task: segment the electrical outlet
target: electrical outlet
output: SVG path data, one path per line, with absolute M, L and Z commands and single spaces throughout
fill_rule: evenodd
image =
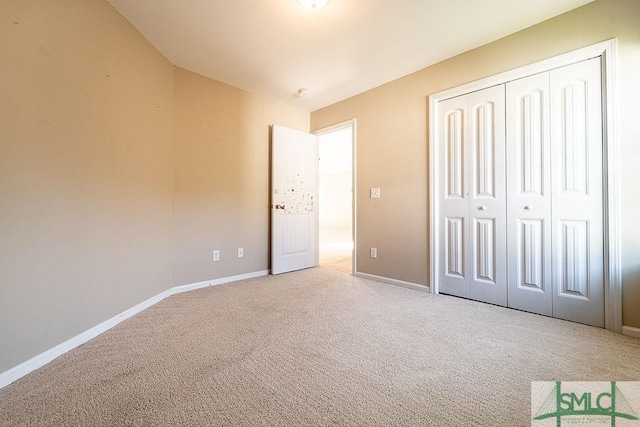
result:
M 237 253 L 238 258 L 242 258 L 243 256 L 243 248 L 238 248 Z
M 370 197 L 373 198 L 379 198 L 381 197 L 381 193 L 380 188 L 371 188 L 370 193 Z
M 372 247 L 370 250 L 370 257 L 373 258 L 377 258 L 377 248 Z
M 220 259 L 220 251 L 218 250 L 214 250 L 213 253 L 213 262 L 221 260 Z

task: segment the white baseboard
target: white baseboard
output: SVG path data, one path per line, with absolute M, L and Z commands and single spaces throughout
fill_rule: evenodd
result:
M 209 286 L 214 286 L 241 280 L 269 275 L 269 270 L 262 270 L 257 272 L 217 279 L 191 284 L 173 287 L 138 304 L 84 332 L 4 372 L 0 373 L 0 389 L 10 384 L 33 371 L 45 365 L 65 353 L 85 343 L 112 328 L 118 324 L 152 306 L 164 299 L 172 295 L 189 291 Z
M 210 286 L 214 286 L 228 283 L 238 281 L 259 277 L 265 276 L 269 274 L 269 270 L 264 270 L 255 272 L 239 275 L 216 279 L 201 282 L 190 284 L 178 286 L 171 288 L 172 294 L 176 294 L 190 291 Z
M 640 328 L 637 328 L 628 326 L 624 326 L 623 325 L 622 330 L 623 335 L 632 337 L 640 339 Z
M 393 285 L 407 288 L 424 292 L 429 292 L 429 287 L 424 285 L 388 278 L 360 272 L 356 272 L 354 276 L 358 277 L 381 282 Z

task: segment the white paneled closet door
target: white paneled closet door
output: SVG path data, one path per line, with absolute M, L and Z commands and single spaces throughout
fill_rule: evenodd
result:
M 506 92 L 507 128 L 507 162 L 508 306 L 528 311 L 597 326 L 604 327 L 604 268 L 602 114 L 600 57 L 507 83 Z
M 545 72 L 507 83 L 506 87 L 507 181 L 508 279 L 508 306 L 523 310 L 551 316 L 553 299 L 551 241 L 550 133 L 549 110 L 549 74 Z
M 605 324 L 605 213 L 602 71 L 601 56 L 438 102 L 436 131 L 437 155 L 437 244 L 438 251 L 437 278 L 440 292 L 601 327 Z
M 505 137 L 504 84 L 440 102 L 439 111 L 441 158 L 440 196 L 441 216 L 439 246 L 445 250 L 439 268 L 440 292 L 506 306 L 507 301 L 506 282 L 506 200 L 504 175 L 505 159 Z
M 550 71 L 551 167 L 553 283 L 553 317 L 604 327 L 604 243 L 603 220 L 603 163 L 601 69 L 600 57 Z
M 444 166 L 440 170 L 440 198 L 441 218 L 439 234 L 440 238 L 439 246 L 444 252 L 440 259 L 439 274 L 440 291 L 444 293 L 469 298 L 469 285 L 467 272 L 468 220 L 468 187 L 467 182 L 468 172 L 465 167 L 467 163 L 468 126 L 466 125 L 468 110 L 468 95 L 463 95 L 439 103 L 439 125 L 441 130 L 438 143 L 442 147 L 438 161 Z
M 470 245 L 468 255 L 470 261 L 469 282 L 469 296 L 473 299 L 500 305 L 507 305 L 506 228 L 506 210 L 505 169 L 505 88 L 503 84 L 480 91 L 468 94 L 469 116 L 469 189 L 470 193 L 469 208 Z

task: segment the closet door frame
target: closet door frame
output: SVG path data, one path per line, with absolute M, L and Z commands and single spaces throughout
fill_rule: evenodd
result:
M 438 103 L 444 100 L 532 75 L 600 56 L 602 63 L 603 165 L 603 204 L 604 254 L 605 329 L 622 334 L 622 285 L 620 256 L 618 150 L 616 114 L 616 72 L 617 38 L 609 40 L 522 67 L 433 94 L 429 96 L 429 163 L 430 195 L 430 293 L 439 294 L 439 285 L 438 280 L 441 251 L 438 225 L 440 221 L 439 188 L 440 165 L 438 161 L 440 148 L 437 143 L 440 130 L 438 126 Z

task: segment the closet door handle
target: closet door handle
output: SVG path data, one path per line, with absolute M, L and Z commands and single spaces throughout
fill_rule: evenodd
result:
M 482 211 L 486 210 L 488 208 L 485 206 L 479 206 L 479 207 L 478 209 Z
M 525 208 L 523 209 L 528 210 L 532 210 L 532 206 L 528 205 L 527 205 L 523 207 Z

